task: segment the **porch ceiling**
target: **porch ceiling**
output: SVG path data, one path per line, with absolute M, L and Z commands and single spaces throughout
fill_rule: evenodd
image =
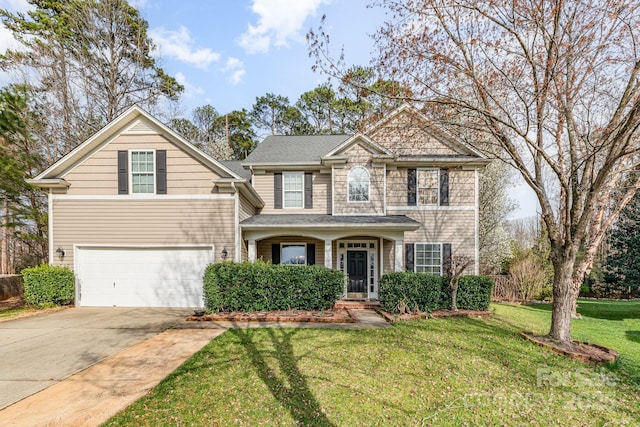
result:
M 337 229 L 350 229 L 357 228 L 402 231 L 412 231 L 420 228 L 420 223 L 404 215 L 389 215 L 385 216 L 359 215 L 338 216 L 317 214 L 258 214 L 239 223 L 244 230 L 263 230 L 267 229 L 288 227 L 318 229 L 316 228 Z

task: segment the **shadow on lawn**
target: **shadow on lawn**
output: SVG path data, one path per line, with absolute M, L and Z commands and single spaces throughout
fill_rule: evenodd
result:
M 640 331 L 626 331 L 625 333 L 626 337 L 628 340 L 633 342 L 640 343 Z
M 286 328 L 281 329 L 265 328 L 268 334 L 275 350 L 267 356 L 274 357 L 277 361 L 284 378 L 280 378 L 270 367 L 264 354 L 266 350 L 260 350 L 253 340 L 253 330 L 236 328 L 226 332 L 237 336 L 244 347 L 251 362 L 261 379 L 267 386 L 272 394 L 290 413 L 295 420 L 297 425 L 314 426 L 333 426 L 324 413 L 310 389 L 304 376 L 297 367 L 292 344 L 292 338 L 298 330 Z
M 577 309 L 578 313 L 585 317 L 607 320 L 614 320 L 616 321 L 628 319 L 640 319 L 640 302 L 632 301 L 611 301 L 585 300 L 579 299 Z M 523 307 L 540 311 L 551 312 L 552 304 L 531 304 Z

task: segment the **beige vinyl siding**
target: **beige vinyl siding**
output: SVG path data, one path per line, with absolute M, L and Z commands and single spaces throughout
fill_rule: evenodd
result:
M 405 232 L 405 243 L 452 243 L 452 255 L 465 255 L 475 259 L 475 215 L 473 211 L 431 210 L 420 210 L 418 211 L 399 211 L 394 213 L 405 215 L 414 219 L 422 224 L 418 230 Z
M 465 170 L 449 169 L 449 206 L 467 207 L 475 205 L 475 170 Z M 407 168 L 399 168 L 396 170 L 387 170 L 387 206 L 407 206 Z
M 383 270 L 382 274 L 389 273 L 395 271 L 395 242 L 391 240 L 383 239 L 383 243 L 382 251 L 383 261 Z
M 64 176 L 65 180 L 71 184 L 67 194 L 72 195 L 118 195 L 117 152 L 121 150 L 167 150 L 167 194 L 171 195 L 192 194 L 211 194 L 214 189 L 213 180 L 221 177 L 174 145 L 161 135 L 145 135 L 125 134 L 117 137 L 92 155 Z
M 231 198 L 222 200 L 74 200 L 53 199 L 53 248 L 62 247 L 67 252 L 62 262 L 54 256 L 55 263 L 73 267 L 73 245 L 154 245 L 158 246 L 167 245 L 215 244 L 215 259 L 219 260 L 221 249 L 226 247 L 229 252 L 229 259 L 234 259 L 234 200 Z
M 266 206 L 260 212 L 264 214 L 331 214 L 331 174 L 314 171 L 312 180 L 313 186 L 313 209 L 274 209 L 274 173 L 271 171 L 266 173 L 253 175 L 253 186 L 256 191 L 263 200 Z
M 384 214 L 384 169 L 383 165 L 375 165 L 371 163 L 372 154 L 359 144 L 356 144 L 344 153 L 348 157 L 347 164 L 343 167 L 334 167 L 334 215 L 355 214 Z M 357 166 L 362 166 L 366 168 L 369 173 L 370 179 L 369 198 L 369 202 L 348 202 L 348 175 L 350 170 Z
M 257 258 L 268 262 L 272 261 L 272 244 L 279 243 L 312 243 L 316 245 L 315 250 L 316 251 L 315 258 L 315 265 L 324 265 L 324 241 L 310 238 L 294 236 L 279 236 L 277 237 L 269 238 L 256 242 L 257 248 Z
M 369 136 L 378 143 L 393 152 L 400 155 L 455 155 L 459 153 L 424 131 L 425 124 L 424 121 L 407 111 L 404 111 L 389 120 L 383 125 L 375 130 Z
M 239 220 L 242 221 L 246 219 L 255 215 L 256 214 L 256 210 L 252 203 L 244 196 L 240 194 L 239 205 L 240 205 Z

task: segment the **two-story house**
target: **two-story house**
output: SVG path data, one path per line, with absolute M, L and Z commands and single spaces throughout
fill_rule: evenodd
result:
M 206 264 L 222 260 L 261 260 L 287 264 L 317 264 L 342 270 L 348 275 L 344 297 L 377 299 L 379 277 L 386 272 L 406 270 L 441 274 L 452 254 L 467 255 L 475 260 L 473 270 L 478 271 L 478 170 L 489 161 L 473 148 L 455 143 L 430 131 L 424 118 L 410 106 L 403 106 L 361 134 L 312 136 L 269 136 L 242 162 L 217 162 L 137 106 L 131 108 L 30 182 L 49 191 L 49 263 L 73 267 L 77 278 L 77 306 L 154 306 L 193 307 L 202 306 L 202 274 Z

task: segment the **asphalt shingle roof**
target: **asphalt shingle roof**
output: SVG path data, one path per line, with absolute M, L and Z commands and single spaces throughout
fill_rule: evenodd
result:
M 227 161 L 221 161 L 222 164 L 233 172 L 240 176 L 240 177 L 244 178 L 248 180 L 251 178 L 251 171 L 241 166 L 242 161 L 236 160 L 229 160 Z
M 317 162 L 319 163 L 322 157 L 349 139 L 352 135 L 313 135 L 291 136 L 269 136 L 262 141 L 243 162 L 243 164 L 260 164 Z
M 419 226 L 420 223 L 404 215 L 389 215 L 385 216 L 365 215 L 356 215 L 336 216 L 324 214 L 259 214 L 246 219 L 240 225 L 267 226 L 316 226 L 320 224 L 327 227 L 334 226 L 372 225 L 383 226 Z

